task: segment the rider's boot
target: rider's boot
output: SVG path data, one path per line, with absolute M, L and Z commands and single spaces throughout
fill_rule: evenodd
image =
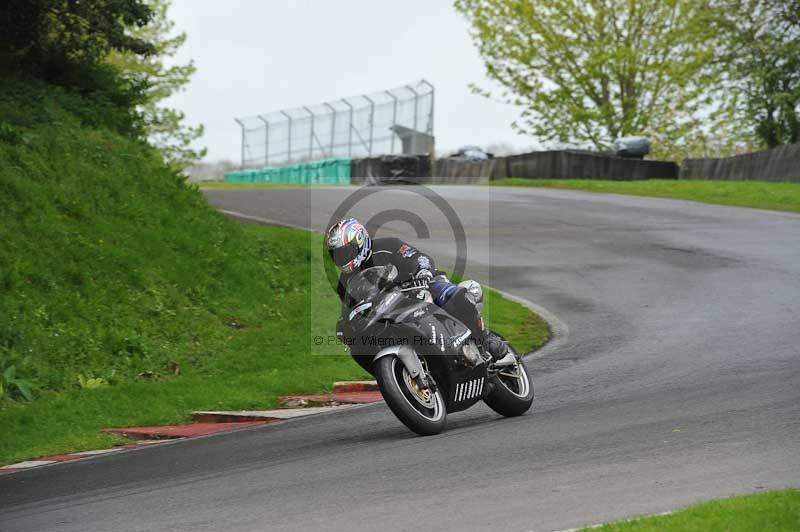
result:
M 502 360 L 509 353 L 508 344 L 497 335 L 487 329 L 484 333 L 482 344 L 485 350 L 492 358 L 492 362 L 496 363 Z

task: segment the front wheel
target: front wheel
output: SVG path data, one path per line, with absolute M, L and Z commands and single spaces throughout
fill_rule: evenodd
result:
M 446 422 L 446 411 L 441 392 L 428 389 L 420 389 L 403 364 L 396 356 L 388 355 L 379 359 L 375 365 L 375 372 L 379 387 L 387 404 L 394 414 L 412 431 L 422 436 L 438 434 L 443 430 Z
M 519 357 L 514 365 L 504 368 L 493 377 L 494 383 L 494 389 L 484 400 L 487 405 L 496 412 L 506 417 L 512 417 L 521 415 L 528 411 L 533 403 L 534 395 L 533 384 L 528 371 L 523 361 Z

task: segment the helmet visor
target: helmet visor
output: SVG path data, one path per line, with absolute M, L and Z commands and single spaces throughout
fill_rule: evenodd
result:
M 343 246 L 330 250 L 331 257 L 335 265 L 340 269 L 348 264 L 356 258 L 360 252 L 358 245 L 354 242 L 349 242 Z

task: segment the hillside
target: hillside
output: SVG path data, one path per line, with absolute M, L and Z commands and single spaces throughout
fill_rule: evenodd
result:
M 101 127 L 90 127 L 78 116 L 62 109 L 85 104 L 51 89 L 8 91 L 4 86 L 0 103 L 3 139 L 0 149 L 0 239 L 0 289 L 2 293 L 2 325 L 3 365 L 16 365 L 17 373 L 36 382 L 36 392 L 68 390 L 78 385 L 78 375 L 117 381 L 165 377 L 177 364 L 181 371 L 192 373 L 217 358 L 234 321 L 242 324 L 259 320 L 266 311 L 263 303 L 290 296 L 282 290 L 290 280 L 291 267 L 309 263 L 308 242 L 293 242 L 299 248 L 272 255 L 267 247 L 256 250 L 242 228 L 227 221 L 208 207 L 200 193 L 169 172 L 146 146 Z

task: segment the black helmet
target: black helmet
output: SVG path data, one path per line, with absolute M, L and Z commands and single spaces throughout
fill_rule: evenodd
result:
M 331 226 L 326 233 L 326 246 L 333 261 L 342 273 L 352 273 L 358 270 L 361 264 L 371 256 L 371 239 L 365 227 L 354 218 L 346 218 Z

